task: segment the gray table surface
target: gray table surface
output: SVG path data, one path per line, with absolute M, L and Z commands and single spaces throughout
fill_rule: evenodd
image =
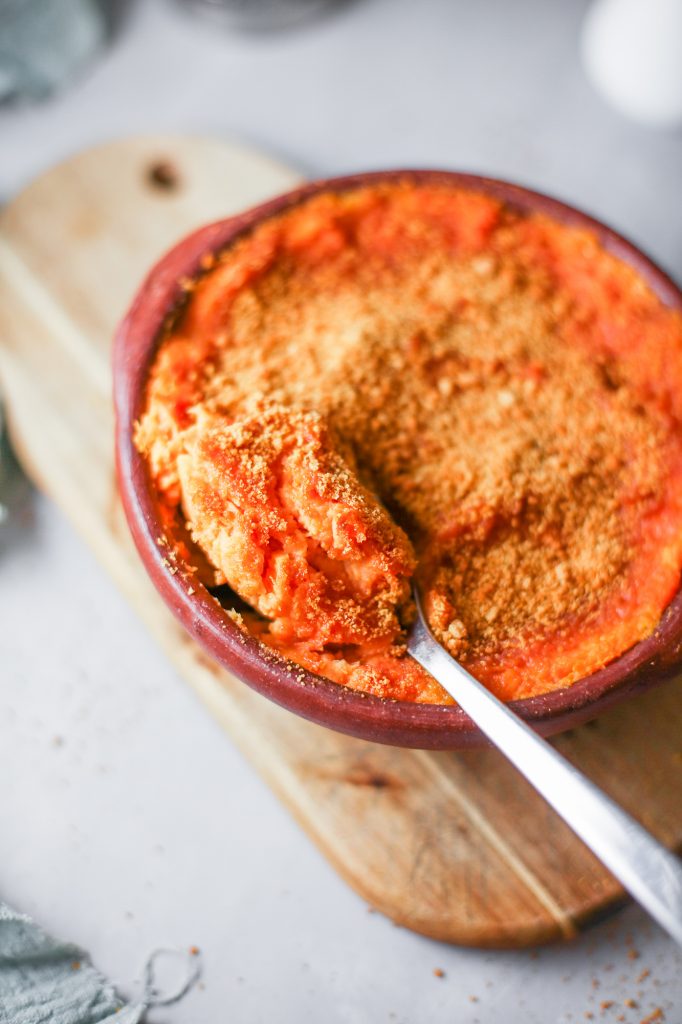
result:
M 449 948 L 401 930 L 368 909 L 335 875 L 166 662 L 80 540 L 49 503 L 30 493 L 18 500 L 10 526 L 0 530 L 0 821 L 0 894 L 57 933 L 86 945 L 101 968 L 128 993 L 148 949 L 160 943 L 202 947 L 206 964 L 204 983 L 182 1005 L 150 1015 L 152 1021 L 179 1022 L 457 1022 L 545 1024 L 589 1019 L 638 1022 L 660 1005 L 668 1022 L 682 1022 L 682 961 L 679 951 L 633 907 L 568 946 L 512 954 Z M 577 45 L 584 0 L 449 1 L 359 0 L 308 26 L 272 36 L 226 34 L 191 18 L 168 0 L 121 4 L 120 29 L 111 47 L 71 89 L 41 107 L 0 110 L 0 198 L 7 199 L 50 163 L 97 141 L 134 132 L 173 130 L 215 134 L 255 143 L 312 175 L 391 166 L 445 166 L 507 177 L 556 194 L 595 212 L 638 242 L 678 278 L 682 275 L 682 134 L 637 127 L 610 110 L 592 91 L 580 68 Z

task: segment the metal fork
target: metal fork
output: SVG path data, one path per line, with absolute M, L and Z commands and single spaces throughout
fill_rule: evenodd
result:
M 425 618 L 419 594 L 415 592 L 418 615 L 408 637 L 408 651 L 442 686 L 494 744 L 535 788 L 583 841 L 670 936 L 682 946 L 682 861 L 672 854 L 636 821 L 544 740 L 455 660 L 433 636 Z

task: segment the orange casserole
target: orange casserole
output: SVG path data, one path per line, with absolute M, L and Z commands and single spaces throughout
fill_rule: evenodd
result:
M 419 579 L 432 629 L 457 658 L 504 700 L 566 687 L 601 667 L 653 632 L 679 585 L 682 555 L 682 319 L 663 305 L 634 270 L 603 249 L 591 232 L 562 225 L 540 215 L 523 215 L 488 196 L 447 186 L 404 181 L 316 195 L 257 226 L 224 251 L 208 257 L 160 340 L 136 433 L 164 513 L 169 541 L 207 587 L 230 587 L 247 606 L 235 614 L 243 628 L 289 660 L 338 683 L 388 698 L 443 703 L 450 698 L 405 652 L 405 632 L 413 615 L 410 581 Z

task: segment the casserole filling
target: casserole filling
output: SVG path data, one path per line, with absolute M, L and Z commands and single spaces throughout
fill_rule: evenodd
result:
M 633 269 L 606 252 L 591 233 L 518 212 L 477 192 L 405 181 L 317 195 L 256 227 L 223 252 L 209 257 L 159 343 L 136 436 L 163 510 L 169 540 L 208 587 L 228 583 L 251 609 L 239 616 L 241 625 L 291 661 L 344 685 L 395 699 L 449 703 L 441 688 L 404 653 L 405 629 L 411 620 L 410 579 L 417 573 L 433 630 L 457 658 L 504 700 L 562 688 L 600 668 L 653 632 L 679 584 L 682 554 L 682 319 L 662 304 Z

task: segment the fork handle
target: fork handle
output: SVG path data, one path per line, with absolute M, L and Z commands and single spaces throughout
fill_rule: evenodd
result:
M 682 861 L 672 854 L 635 820 L 535 732 L 510 709 L 493 695 L 442 648 L 430 634 L 420 617 L 414 625 L 408 651 L 441 685 L 489 738 L 620 881 L 627 890 L 673 938 L 682 946 Z

